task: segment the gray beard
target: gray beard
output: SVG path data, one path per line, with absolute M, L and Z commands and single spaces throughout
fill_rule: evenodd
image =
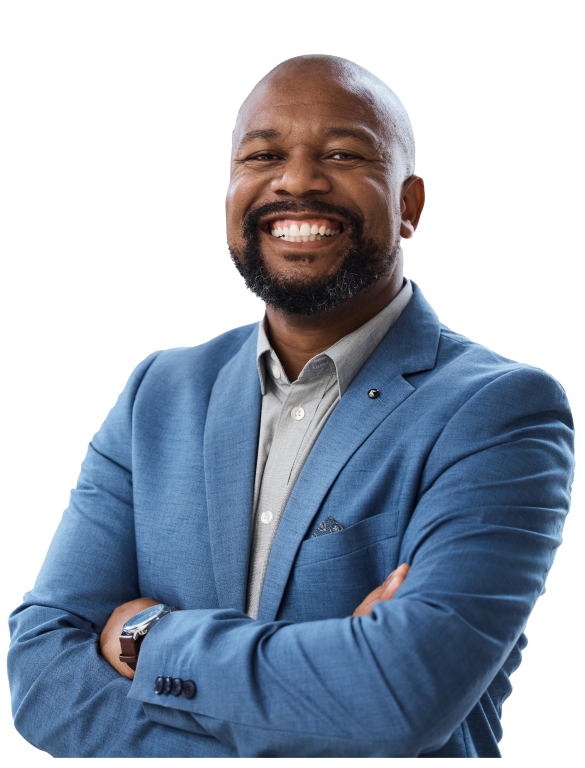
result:
M 389 272 L 400 251 L 400 241 L 389 251 L 363 235 L 363 221 L 350 212 L 350 216 L 343 208 L 344 217 L 352 222 L 349 241 L 335 273 L 321 278 L 284 278 L 273 274 L 268 270 L 261 252 L 258 219 L 266 213 L 293 210 L 291 203 L 286 201 L 267 205 L 247 215 L 243 233 L 246 245 L 242 253 L 230 247 L 230 254 L 235 265 L 250 290 L 269 306 L 288 314 L 309 315 L 330 310 L 374 284 Z M 335 213 L 339 208 L 315 201 L 311 206 L 318 213 Z

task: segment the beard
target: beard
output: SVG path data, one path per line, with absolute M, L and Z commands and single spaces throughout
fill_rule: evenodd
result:
M 230 247 L 229 251 L 235 265 L 249 289 L 268 305 L 287 314 L 310 315 L 332 309 L 380 280 L 390 269 L 400 251 L 399 239 L 393 247 L 382 246 L 364 235 L 364 220 L 362 216 L 345 208 L 315 200 L 305 204 L 295 200 L 283 200 L 264 205 L 248 213 L 244 219 L 242 232 L 245 245 L 242 252 Z M 318 278 L 289 278 L 273 274 L 267 268 L 260 246 L 260 218 L 274 214 L 297 212 L 341 218 L 349 225 L 349 241 L 342 254 L 337 268 L 334 273 Z

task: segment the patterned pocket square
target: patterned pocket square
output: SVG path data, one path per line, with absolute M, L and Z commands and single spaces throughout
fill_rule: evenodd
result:
M 320 523 L 311 535 L 310 538 L 313 538 L 327 534 L 337 532 L 343 530 L 345 527 L 335 520 L 332 516 L 329 516 Z

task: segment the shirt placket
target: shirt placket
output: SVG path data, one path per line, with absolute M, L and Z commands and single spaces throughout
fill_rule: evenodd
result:
M 253 550 L 256 554 L 250 576 L 248 610 L 253 617 L 257 614 L 262 588 L 273 540 L 288 498 L 289 483 L 294 465 L 312 420 L 315 416 L 330 376 L 325 376 L 305 382 L 298 381 L 291 384 L 281 410 L 270 450 L 263 473 L 254 523 L 254 535 Z

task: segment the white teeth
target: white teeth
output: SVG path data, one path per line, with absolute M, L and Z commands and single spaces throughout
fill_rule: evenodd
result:
M 296 238 L 291 242 L 302 242 L 296 240 L 297 237 L 310 238 L 312 242 L 318 234 L 318 240 L 325 236 L 332 237 L 340 233 L 342 229 L 331 229 L 323 224 L 319 227 L 316 224 L 310 225 L 307 221 L 303 221 L 299 229 L 299 224 L 291 224 L 290 227 L 275 227 L 269 231 L 273 237 L 278 237 L 282 239 L 291 238 Z M 304 243 L 308 240 L 303 240 Z
M 279 227 L 275 227 L 270 230 L 272 236 L 282 239 L 288 242 L 312 242 L 317 240 L 321 240 L 324 236 L 331 237 L 340 234 L 341 229 L 333 229 L 326 227 L 326 225 L 317 226 L 316 224 L 311 225 L 307 222 L 300 222 L 300 224 L 294 223 L 289 226 Z
M 316 240 L 322 240 L 325 236 L 332 237 L 338 235 L 341 231 L 340 229 L 330 230 L 330 229 L 323 232 L 313 232 L 309 235 L 299 235 L 289 234 L 289 227 L 284 227 L 282 228 L 278 227 L 270 232 L 274 237 L 278 237 L 288 243 L 304 243 L 313 242 Z M 291 231 L 298 228 L 294 223 L 291 227 Z M 325 227 L 320 227 L 320 229 L 325 229 Z

